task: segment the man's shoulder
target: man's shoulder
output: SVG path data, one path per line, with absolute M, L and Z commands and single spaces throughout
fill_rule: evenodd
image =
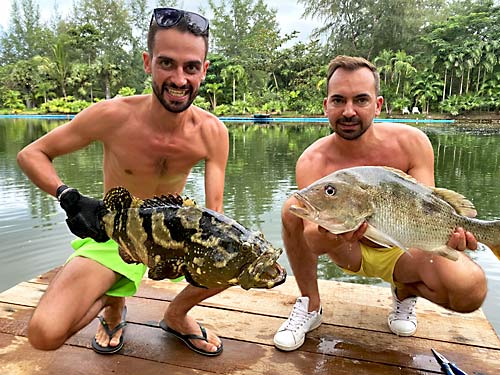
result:
M 420 129 L 416 127 L 407 124 L 401 123 L 395 123 L 382 122 L 374 124 L 376 131 L 380 133 L 384 137 L 390 137 L 394 139 L 401 139 L 417 137 L 420 138 L 427 138 L 426 134 Z
M 193 114 L 194 122 L 202 126 L 202 129 L 208 130 L 209 129 L 217 129 L 221 130 L 222 129 L 227 130 L 225 125 L 218 117 L 211 113 L 199 107 L 193 105 L 191 108 Z
M 138 95 L 140 96 L 120 97 L 116 97 L 111 99 L 105 100 L 100 101 L 87 108 L 88 111 L 103 117 L 129 116 L 130 112 L 136 113 L 141 107 L 147 103 L 147 95 Z

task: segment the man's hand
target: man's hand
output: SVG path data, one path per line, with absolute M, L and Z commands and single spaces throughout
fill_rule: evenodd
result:
M 459 251 L 463 251 L 467 249 L 476 250 L 478 246 L 478 242 L 472 233 L 466 232 L 463 228 L 459 227 L 455 229 L 455 232 L 451 236 L 447 244 L 451 248 L 455 249 Z
M 101 224 L 101 218 L 105 215 L 107 211 L 102 201 L 81 195 L 77 189 L 67 187 L 66 185 L 62 185 L 57 190 L 57 197 L 62 208 L 66 211 L 67 217 L 66 222 L 71 232 L 81 238 L 91 237 L 98 242 L 104 242 L 110 240 Z

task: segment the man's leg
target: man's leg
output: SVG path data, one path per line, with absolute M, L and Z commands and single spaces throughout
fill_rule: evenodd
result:
M 321 305 L 317 279 L 318 256 L 309 247 L 304 236 L 304 228 L 303 221 L 289 211 L 289 207 L 293 204 L 298 204 L 298 201 L 292 197 L 287 200 L 284 205 L 282 211 L 282 236 L 288 259 L 298 286 L 301 292 L 301 295 L 309 298 L 309 311 L 318 311 Z
M 483 270 L 466 255 L 461 252 L 457 261 L 452 261 L 441 256 L 415 249 L 412 249 L 398 260 L 394 272 L 395 281 L 405 286 L 398 289 L 398 297 L 403 299 L 411 295 L 418 295 L 446 308 L 458 312 L 472 312 L 481 306 L 486 296 L 487 290 L 486 278 Z
M 163 319 L 168 327 L 184 335 L 188 334 L 201 335 L 200 331 L 200 327 L 194 318 L 186 314 L 195 306 L 204 300 L 221 292 L 227 288 L 221 288 L 205 289 L 187 285 L 175 298 L 171 303 L 165 313 Z M 211 331 L 207 329 L 207 341 L 196 339 L 190 340 L 195 346 L 203 351 L 214 352 L 221 346 L 221 339 Z
M 302 220 L 289 212 L 289 208 L 291 204 L 297 204 L 297 200 L 292 197 L 285 202 L 282 212 L 282 236 L 288 259 L 292 268 L 297 284 L 301 292 L 301 296 L 297 300 L 288 319 L 280 326 L 274 337 L 274 343 L 277 348 L 286 351 L 291 351 L 299 348 L 304 342 L 306 333 L 320 326 L 322 319 L 321 305 L 317 281 L 317 270 L 318 256 L 310 248 L 307 243 L 304 233 L 304 226 Z
M 121 309 L 124 300 L 105 296 L 106 291 L 117 281 L 117 275 L 111 270 L 92 260 L 81 257 L 75 257 L 60 270 L 48 287 L 41 299 L 29 323 L 28 336 L 30 343 L 36 348 L 44 350 L 53 350 L 62 346 L 67 339 L 91 322 L 104 307 L 108 307 L 105 312 L 106 317 L 111 328 L 119 322 L 120 318 L 115 322 L 115 316 L 121 315 Z M 116 334 L 118 341 L 121 331 Z

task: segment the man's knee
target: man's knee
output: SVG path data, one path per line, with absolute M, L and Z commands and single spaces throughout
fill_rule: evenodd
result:
M 450 295 L 449 299 L 450 303 L 450 308 L 456 312 L 465 313 L 473 312 L 474 311 L 481 307 L 486 297 L 487 291 L 487 283 L 485 275 L 482 269 L 476 265 L 475 269 L 471 270 L 462 284 L 456 288 L 450 288 Z
M 282 224 L 284 232 L 296 233 L 299 229 L 301 233 L 303 229 L 303 224 L 302 219 L 293 214 L 289 209 L 293 204 L 298 204 L 298 200 L 293 197 L 289 197 L 282 207 L 281 216 Z
M 31 345 L 35 348 L 41 350 L 53 350 L 57 349 L 63 345 L 67 338 L 66 334 L 59 325 L 57 325 L 53 319 L 46 319 L 44 320 L 37 317 L 36 312 L 30 321 L 28 327 L 28 338 Z

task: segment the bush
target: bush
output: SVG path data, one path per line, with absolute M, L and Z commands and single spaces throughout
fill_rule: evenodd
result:
M 63 114 L 78 113 L 92 104 L 83 100 L 75 100 L 73 96 L 69 96 L 65 98 L 59 98 L 51 100 L 41 105 L 40 109 L 42 113 L 61 113 Z

